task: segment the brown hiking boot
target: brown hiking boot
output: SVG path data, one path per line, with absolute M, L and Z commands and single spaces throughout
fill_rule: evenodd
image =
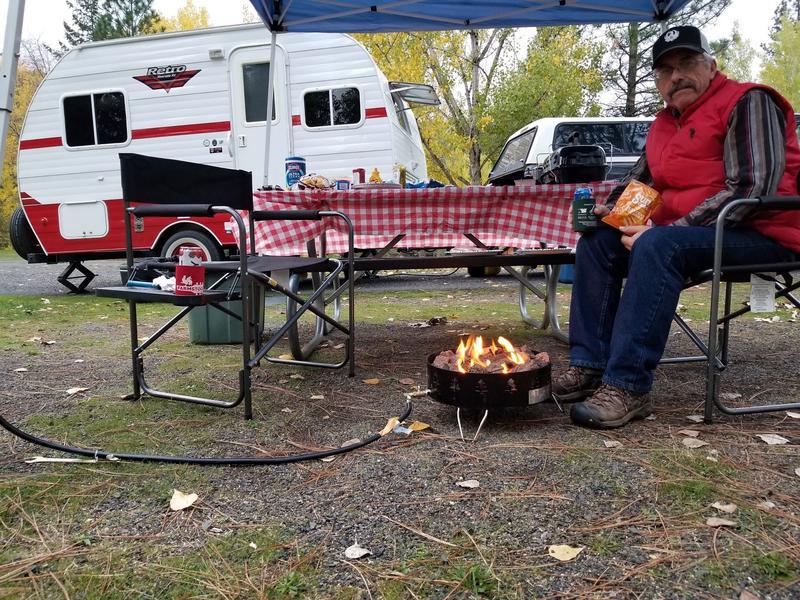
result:
M 652 403 L 647 394 L 637 395 L 629 391 L 606 384 L 602 384 L 588 399 L 571 407 L 570 416 L 573 423 L 580 425 L 599 428 L 613 428 L 620 427 L 633 419 L 644 418 L 652 412 Z
M 581 367 L 571 366 L 552 381 L 551 386 L 551 390 L 553 395 L 558 401 L 563 403 L 579 401 L 590 396 L 601 385 L 602 372 Z

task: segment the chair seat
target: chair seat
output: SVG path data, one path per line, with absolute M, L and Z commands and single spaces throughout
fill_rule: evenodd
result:
M 261 273 L 268 273 L 272 271 L 281 271 L 285 270 L 299 272 L 322 271 L 329 267 L 330 263 L 329 259 L 325 257 L 262 256 L 249 256 L 248 261 L 248 269 Z M 135 264 L 135 270 L 149 270 L 173 272 L 177 264 L 174 259 L 153 257 L 144 259 Z M 236 260 L 226 260 L 224 261 L 209 261 L 203 263 L 207 272 L 222 273 L 236 272 L 240 267 L 240 262 Z
M 178 306 L 199 306 L 214 302 L 222 302 L 230 298 L 227 291 L 205 290 L 204 295 L 176 295 L 175 293 L 156 289 L 142 288 L 126 286 L 114 286 L 110 287 L 97 288 L 95 292 L 97 296 L 129 300 L 137 302 L 154 302 L 167 303 Z
M 723 266 L 721 276 L 721 280 L 727 282 L 738 283 L 749 282 L 751 273 L 766 272 L 775 272 L 783 274 L 800 269 L 800 261 L 783 263 L 773 263 L 761 265 L 741 265 Z M 713 269 L 707 269 L 693 274 L 685 282 L 685 287 L 689 287 L 713 280 Z

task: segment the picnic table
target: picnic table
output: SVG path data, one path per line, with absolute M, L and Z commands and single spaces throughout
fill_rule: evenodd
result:
M 458 266 L 501 266 L 520 281 L 520 308 L 523 320 L 543 329 L 550 325 L 555 336 L 565 339 L 557 320 L 555 291 L 560 265 L 574 262 L 573 250 L 578 238 L 571 225 L 571 200 L 578 183 L 522 186 L 481 186 L 410 189 L 374 187 L 337 191 L 256 191 L 254 197 L 254 210 L 329 210 L 342 212 L 351 219 L 354 229 L 354 247 L 359 250 L 376 250 L 375 255 L 356 258 L 358 270 L 396 268 L 427 269 Z M 348 250 L 347 235 L 337 220 L 327 218 L 320 221 L 259 221 L 254 232 L 256 253 L 272 255 L 294 255 L 306 253 L 342 253 Z M 417 257 L 386 257 L 390 248 L 428 249 L 439 248 L 469 250 L 473 252 Z M 544 317 L 539 322 L 528 314 L 526 306 L 527 289 L 546 301 Z M 545 268 L 547 291 L 542 291 L 528 280 L 527 271 L 536 265 Z M 616 184 L 612 182 L 589 183 L 597 203 L 603 203 Z

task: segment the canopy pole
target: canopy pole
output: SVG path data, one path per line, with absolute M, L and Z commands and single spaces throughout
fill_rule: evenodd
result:
M 272 127 L 272 118 L 276 67 L 275 62 L 276 52 L 277 32 L 273 30 L 271 33 L 271 43 L 269 63 L 269 69 L 267 95 L 266 129 L 265 134 L 264 168 L 263 177 L 263 187 L 269 186 L 270 150 Z
M 13 107 L 13 101 L 22 30 L 25 0 L 9 0 L 7 14 L 2 56 L 2 62 L 0 66 L 0 166 L 5 158 L 5 146 L 9 121 Z

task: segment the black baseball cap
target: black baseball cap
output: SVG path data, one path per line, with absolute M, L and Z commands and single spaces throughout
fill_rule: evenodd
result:
M 708 41 L 701 31 L 697 28 L 692 26 L 677 26 L 669 29 L 662 34 L 656 41 L 653 47 L 652 54 L 652 61 L 653 67 L 666 54 L 674 50 L 681 49 L 686 49 L 701 53 L 711 54 L 710 47 Z

